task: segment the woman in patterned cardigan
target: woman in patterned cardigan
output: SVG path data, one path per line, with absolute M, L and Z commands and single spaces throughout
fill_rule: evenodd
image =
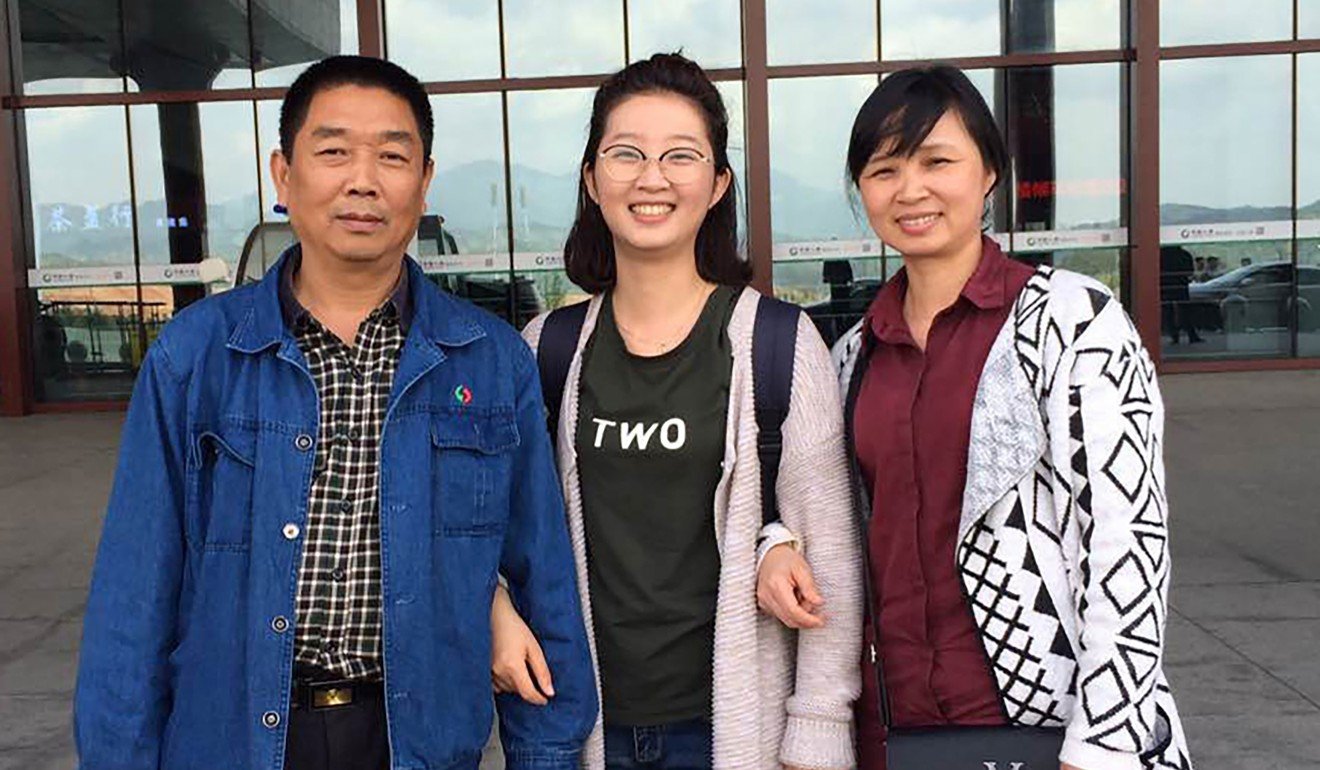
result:
M 1163 409 L 1153 367 L 1128 317 L 1107 287 L 1083 275 L 1013 262 L 981 230 L 986 201 L 1007 170 L 1007 152 L 986 103 L 961 71 L 940 65 L 894 73 L 873 92 L 855 119 L 848 156 L 849 173 L 873 230 L 903 257 L 904 268 L 880 291 L 866 315 L 836 346 L 858 504 L 864 515 L 871 596 L 858 724 L 860 767 L 884 769 L 886 729 L 878 709 L 875 665 L 881 665 L 894 727 L 1035 726 L 1063 728 L 1062 770 L 1136 770 L 1191 767 L 1181 724 L 1161 666 L 1169 572 L 1163 452 Z

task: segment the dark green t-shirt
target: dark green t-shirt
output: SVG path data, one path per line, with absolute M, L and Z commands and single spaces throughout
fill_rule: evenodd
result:
M 633 726 L 666 724 L 710 715 L 714 621 L 720 563 L 714 531 L 714 493 L 721 476 L 732 360 L 726 329 L 738 292 L 721 286 L 712 293 L 691 332 L 679 346 L 661 356 L 643 357 L 629 353 L 614 321 L 611 296 L 606 296 L 593 336 L 585 348 L 576 443 L 589 556 L 589 580 L 606 723 Z

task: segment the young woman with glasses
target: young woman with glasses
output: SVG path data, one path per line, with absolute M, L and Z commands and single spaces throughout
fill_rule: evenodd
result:
M 792 391 L 776 488 L 781 523 L 763 527 L 751 356 L 754 321 L 761 295 L 748 287 L 749 267 L 738 251 L 736 194 L 727 151 L 728 119 L 719 93 L 697 65 L 679 55 L 656 55 L 612 75 L 596 94 L 581 176 L 576 219 L 564 250 L 568 276 L 592 295 L 568 373 L 556 440 L 581 593 L 601 685 L 602 715 L 584 751 L 587 768 L 713 768 L 852 768 L 851 705 L 859 690 L 860 554 L 849 489 L 840 406 L 828 351 L 806 315 L 799 315 L 791 373 Z M 501 591 L 492 610 L 496 688 L 541 703 L 554 691 L 536 643 Z M 523 334 L 535 349 L 542 340 L 545 315 L 531 322 Z M 783 543 L 784 526 L 796 533 L 796 543 Z

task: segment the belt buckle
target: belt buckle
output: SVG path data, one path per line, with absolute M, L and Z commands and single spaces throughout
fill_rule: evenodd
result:
M 345 681 L 331 684 L 315 686 L 311 687 L 311 706 L 316 709 L 324 709 L 340 707 L 350 705 L 354 702 L 355 695 L 353 686 Z

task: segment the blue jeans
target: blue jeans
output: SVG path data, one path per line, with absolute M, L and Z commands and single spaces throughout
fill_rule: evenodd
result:
M 711 723 L 703 718 L 656 726 L 605 726 L 605 762 L 607 770 L 709 770 L 712 766 Z

